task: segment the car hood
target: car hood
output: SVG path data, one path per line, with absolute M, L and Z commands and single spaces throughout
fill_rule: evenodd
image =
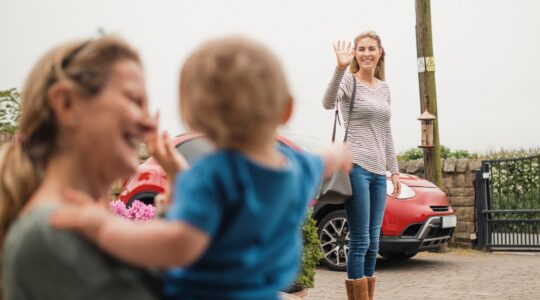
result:
M 432 188 L 436 188 L 438 187 L 434 184 L 426 180 L 413 175 L 406 174 L 400 173 L 400 181 L 404 183 L 410 187 L 421 187 Z

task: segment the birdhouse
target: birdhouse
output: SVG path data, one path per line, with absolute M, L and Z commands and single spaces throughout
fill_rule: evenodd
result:
M 433 138 L 434 129 L 433 125 L 436 118 L 434 115 L 430 114 L 428 110 L 426 109 L 418 118 L 421 122 L 421 144 L 419 147 L 423 148 L 427 148 L 434 147 Z

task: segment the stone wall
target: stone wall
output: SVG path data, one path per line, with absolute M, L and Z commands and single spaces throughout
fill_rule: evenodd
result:
M 448 195 L 450 204 L 454 210 L 457 216 L 457 226 L 455 230 L 451 245 L 465 247 L 472 247 L 472 243 L 476 238 L 474 186 L 475 171 L 479 170 L 481 166 L 481 160 L 461 159 L 447 159 L 442 162 L 443 187 L 443 191 Z M 405 162 L 403 161 L 399 162 L 400 172 L 418 176 L 423 178 L 424 174 L 423 160 L 413 160 Z

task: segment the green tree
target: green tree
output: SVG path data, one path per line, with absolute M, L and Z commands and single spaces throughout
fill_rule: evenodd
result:
M 0 132 L 4 132 L 13 133 L 17 130 L 19 121 L 21 108 L 20 105 L 20 95 L 15 88 L 0 91 Z
M 447 147 L 443 145 L 440 145 L 440 155 L 441 159 L 445 159 L 449 158 L 451 154 L 451 150 Z

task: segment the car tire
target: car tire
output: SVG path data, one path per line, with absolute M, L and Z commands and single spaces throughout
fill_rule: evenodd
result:
M 385 259 L 389 260 L 398 261 L 402 261 L 407 260 L 415 256 L 418 253 L 408 253 L 400 252 L 398 253 L 387 253 L 381 254 Z
M 321 263 L 333 271 L 346 271 L 348 251 L 349 236 L 348 233 L 348 224 L 345 210 L 344 209 L 333 211 L 326 215 L 318 224 L 318 234 L 322 252 L 324 256 Z
M 140 192 L 135 195 L 127 202 L 126 207 L 130 207 L 135 200 L 137 200 L 141 201 L 146 204 L 156 205 L 154 203 L 154 199 L 157 194 L 158 193 L 152 192 Z

